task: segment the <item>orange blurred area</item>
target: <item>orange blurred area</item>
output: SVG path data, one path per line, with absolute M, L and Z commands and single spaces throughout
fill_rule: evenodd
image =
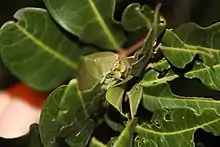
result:
M 13 97 L 17 97 L 21 98 L 29 103 L 34 106 L 36 106 L 40 108 L 43 106 L 44 102 L 45 101 L 47 96 L 48 96 L 48 94 L 37 92 L 39 91 L 34 90 L 26 85 L 21 83 L 17 83 L 9 87 L 6 91 L 13 99 Z
M 0 137 L 7 138 L 14 138 L 19 137 L 27 133 L 28 133 L 30 125 L 34 123 L 38 123 L 39 121 L 41 109 L 45 101 L 48 94 L 44 93 L 41 93 L 35 90 L 34 90 L 26 85 L 21 83 L 17 83 L 2 91 L 0 91 Z

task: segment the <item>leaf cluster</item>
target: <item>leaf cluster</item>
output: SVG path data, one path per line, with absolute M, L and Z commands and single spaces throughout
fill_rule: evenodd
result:
M 44 0 L 46 9 L 28 7 L 18 10 L 14 16 L 16 20 L 7 22 L 0 28 L 0 55 L 7 68 L 23 82 L 36 90 L 48 92 L 52 91 L 46 101 L 42 110 L 39 125 L 40 139 L 44 147 L 59 147 L 61 142 L 71 147 L 106 147 L 110 146 L 117 147 L 149 146 L 156 147 L 194 147 L 193 135 L 197 129 L 201 128 L 216 135 L 220 135 L 220 109 L 219 102 L 211 98 L 180 96 L 172 93 L 169 82 L 180 77 L 184 77 L 188 79 L 198 79 L 205 85 L 212 89 L 220 90 L 220 62 L 219 58 L 220 54 L 219 34 L 220 24 L 216 23 L 208 27 L 203 28 L 193 23 L 185 24 L 173 30 L 166 29 L 166 21 L 159 12 L 160 4 L 153 11 L 149 6 L 133 3 L 127 6 L 122 15 L 121 21 L 116 21 L 113 16 L 115 9 L 115 0 Z M 154 114 L 149 120 L 146 112 L 143 117 L 138 113 L 141 108 Z M 96 133 L 103 124 L 107 125 L 113 133 L 103 131 Z M 138 42 L 128 47 L 124 46 L 133 38 L 139 38 Z M 185 70 L 189 64 L 193 67 L 189 70 Z M 181 73 L 176 70 L 181 68 Z

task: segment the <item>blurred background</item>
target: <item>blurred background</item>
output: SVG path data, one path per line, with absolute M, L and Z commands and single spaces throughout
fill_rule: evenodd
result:
M 207 26 L 219 21 L 220 21 L 220 0 L 116 0 L 116 6 L 115 19 L 120 20 L 123 10 L 129 3 L 134 2 L 139 2 L 143 4 L 149 4 L 153 9 L 158 2 L 162 2 L 161 12 L 166 19 L 168 24 L 168 28 L 174 28 L 186 22 L 192 21 L 202 26 Z M 208 88 L 201 84 L 200 80 L 187 80 L 183 78 L 179 78 L 170 83 L 172 90 L 175 94 L 193 96 L 199 96 L 210 97 L 216 99 L 220 99 L 220 92 L 208 89 Z M 13 15 L 18 9 L 29 6 L 34 7 L 39 7 L 44 8 L 43 0 L 1 0 L 0 9 L 0 26 L 6 22 L 6 21 L 13 20 Z M 7 137 L 1 136 L 1 119 L 3 119 L 0 112 L 0 146 L 10 147 L 29 146 L 31 139 L 39 139 L 37 131 L 37 125 L 32 125 L 31 130 L 29 134 L 23 133 L 22 135 L 16 136 Z M 14 85 L 20 84 L 19 80 L 11 74 L 3 64 L 0 56 L 0 104 L 4 104 L 3 103 L 3 92 L 5 97 L 10 97 L 10 95 L 7 95 L 8 89 L 14 89 L 10 87 L 17 87 Z M 218 137 L 214 137 L 214 135 L 207 133 L 202 130 L 198 130 L 195 134 L 195 139 L 198 147 L 206 146 L 209 147 L 216 147 L 218 143 Z M 42 99 L 40 100 L 32 100 L 32 103 L 29 103 L 29 106 L 19 105 L 23 108 L 32 111 L 32 107 L 36 107 Z M 30 92 L 31 90 L 27 87 L 23 88 L 24 92 Z M 7 127 L 11 128 L 10 124 L 18 124 L 15 122 L 8 123 Z M 26 100 L 21 95 L 18 99 Z M 35 111 L 40 112 L 40 108 L 38 107 Z M 29 130 L 29 126 L 25 126 L 28 130 Z M 8 113 L 7 115 L 16 115 Z M 0 109 L 4 107 L 0 105 Z M 36 147 L 42 146 L 40 144 Z M 24 117 L 23 120 L 20 121 L 25 121 Z M 10 138 L 12 139 L 5 139 Z M 181 91 L 178 90 L 181 89 Z

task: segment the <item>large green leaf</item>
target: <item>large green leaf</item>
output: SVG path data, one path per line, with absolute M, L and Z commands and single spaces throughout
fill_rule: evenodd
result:
M 178 67 L 183 67 L 188 63 L 193 60 L 194 56 L 198 54 L 202 60 L 202 62 L 195 62 L 194 67 L 191 71 L 187 72 L 185 75 L 186 78 L 198 78 L 206 85 L 213 89 L 219 90 L 220 88 L 220 82 L 218 77 L 218 73 L 220 70 L 220 64 L 219 60 L 220 50 L 220 46 L 217 41 L 220 37 L 213 35 L 212 39 L 211 36 L 212 33 L 217 34 L 213 32 L 215 31 L 216 27 L 220 27 L 219 23 L 206 29 L 197 28 L 194 24 L 189 24 L 182 28 L 183 29 L 179 28 L 179 33 L 183 36 L 185 36 L 184 42 L 185 41 L 190 44 L 185 44 L 174 32 L 168 31 L 166 33 L 163 46 L 161 47 L 167 59 L 173 64 Z M 184 35 L 183 30 L 187 31 L 185 27 L 189 28 L 190 31 L 190 25 L 195 32 L 190 32 L 192 33 L 188 36 L 193 36 L 197 35 L 196 31 L 200 34 L 201 38 L 201 40 L 197 39 L 200 37 L 195 37 L 194 41 L 195 43 L 192 42 L 193 38 L 188 39 L 186 34 Z M 213 45 L 208 48 L 208 37 L 213 41 Z M 195 44 L 198 43 L 198 45 Z M 203 32 L 202 34 L 200 33 Z
M 137 121 L 137 119 L 135 118 L 133 119 L 129 122 L 128 123 L 117 139 L 115 141 L 113 145 L 113 147 L 132 147 L 133 145 L 133 140 L 134 132 Z
M 46 10 L 42 9 L 34 8 L 23 8 L 16 13 L 14 17 L 18 20 L 18 22 L 10 21 L 3 25 L 0 31 L 0 51 L 2 59 L 7 67 L 22 81 L 26 83 L 30 86 L 36 89 L 41 90 L 50 90 L 55 87 L 68 78 L 73 76 L 77 65 L 76 61 L 77 61 L 79 57 L 89 52 L 94 51 L 90 48 L 81 48 L 75 43 L 68 39 L 52 20 L 49 16 Z
M 150 140 L 153 147 L 194 147 L 195 145 L 193 141 L 193 137 L 194 133 L 197 129 L 201 128 L 208 132 L 212 132 L 215 135 L 220 135 L 220 131 L 219 127 L 220 123 L 220 117 L 219 113 L 218 113 L 212 109 L 207 109 L 200 113 L 197 113 L 191 109 L 171 109 L 167 110 L 159 110 L 155 111 L 153 116 L 151 120 L 152 124 L 145 124 L 145 123 L 141 125 L 136 127 L 136 132 L 138 136 L 142 139 L 146 139 L 146 144 Z M 145 142 L 141 142 L 140 146 L 145 146 Z
M 117 23 L 113 20 L 113 16 L 115 5 L 115 0 L 109 0 L 105 1 L 101 0 L 44 0 L 46 6 L 53 17 L 63 28 L 75 35 L 85 42 L 94 44 L 106 49 L 118 50 L 124 42 L 125 38 L 123 32 L 116 27 Z
M 220 49 L 220 42 L 219 44 L 220 35 L 219 31 L 220 27 L 220 23 L 217 23 L 205 28 L 200 27 L 193 23 L 188 23 L 174 30 L 174 32 L 167 30 L 163 39 L 163 43 L 161 47 L 164 54 L 169 61 L 174 65 L 180 68 L 183 68 L 187 63 L 191 62 L 196 54 L 198 54 L 200 59 L 202 60 L 205 65 L 210 66 L 218 65 L 220 60 L 219 61 Z
M 205 65 L 204 63 L 199 62 L 195 62 L 194 65 L 193 69 L 188 72 L 184 74 L 185 77 L 190 79 L 195 78 L 199 78 L 202 82 L 204 84 L 209 87 L 213 89 L 219 90 L 220 88 L 220 83 L 218 74 L 220 70 L 220 64 L 215 65 L 210 67 Z M 154 85 L 155 84 L 159 84 L 166 83 L 166 81 L 171 81 L 179 76 L 171 72 L 169 72 L 162 77 L 158 78 L 159 75 L 165 71 L 170 69 L 170 66 L 166 59 L 162 59 L 162 60 L 156 63 L 154 63 L 151 65 L 149 66 L 156 70 L 151 70 L 147 73 L 146 73 L 144 78 L 142 81 L 142 85 L 146 87 L 150 87 Z
M 217 64 L 210 67 L 205 65 L 204 64 L 200 62 L 196 62 L 194 65 L 193 69 L 185 74 L 184 76 L 187 78 L 191 79 L 194 78 L 199 78 L 202 82 L 202 83 L 211 88 L 216 90 L 220 90 L 220 80 L 219 76 L 220 70 L 220 64 Z
M 210 98 L 209 98 L 187 97 L 174 95 L 171 91 L 169 85 L 166 83 L 162 84 L 160 84 L 150 87 L 144 88 L 143 101 L 143 106 L 147 109 L 153 112 L 154 111 L 158 109 L 163 109 L 182 108 L 189 108 L 193 109 L 198 113 L 200 113 L 206 109 L 213 109 L 220 114 L 220 102 Z
M 187 97 L 174 95 L 171 91 L 169 86 L 167 82 L 174 79 L 178 76 L 170 72 L 165 77 L 161 78 L 157 78 L 159 74 L 159 73 L 153 70 L 150 70 L 145 76 L 141 83 L 141 85 L 144 87 L 143 92 L 143 106 L 147 109 L 153 112 L 158 109 L 162 109 L 183 108 L 189 108 L 193 109 L 198 113 L 200 113 L 206 109 L 214 109 L 217 111 L 216 112 L 220 113 L 220 102 L 210 98 L 209 98 Z
M 158 78 L 159 74 L 159 73 L 153 70 L 150 70 L 145 76 L 142 82 L 141 83 L 142 86 L 144 86 L 143 97 L 143 103 L 142 103 L 144 107 L 152 112 L 163 109 L 172 109 L 177 108 L 175 109 L 182 108 L 188 108 L 193 110 L 197 113 L 200 114 L 204 111 L 208 109 L 210 109 L 215 110 L 219 115 L 220 113 L 220 105 L 219 101 L 214 100 L 210 98 L 187 97 L 186 97 L 174 95 L 171 91 L 169 86 L 166 82 L 174 79 L 178 76 L 170 72 L 162 78 Z
M 219 115 L 220 113 L 220 105 L 219 101 L 209 98 L 187 97 L 174 95 L 171 91 L 169 85 L 166 83 L 178 77 L 179 76 L 175 74 L 170 70 L 166 75 L 165 73 L 164 77 L 159 78 L 157 77 L 161 74 L 152 69 L 152 70 L 148 71 L 141 82 L 141 84 L 144 88 L 143 95 L 143 105 L 144 107 L 152 112 L 162 109 L 187 108 L 194 110 L 196 113 L 200 114 L 207 109 L 211 109 L 216 111 Z M 153 66 L 162 69 L 161 67 L 165 67 L 165 69 L 168 67 L 163 65 L 167 63 L 166 62 L 165 59 L 163 62 L 158 64 L 158 65 L 154 64 Z M 193 75 L 195 71 L 194 70 L 190 71 L 185 75 L 191 76 L 189 74 Z M 219 76 L 215 75 L 215 79 Z M 210 80 L 205 82 L 210 83 Z
M 63 137 L 61 138 L 69 137 L 65 139 L 70 146 L 86 145 L 89 140 L 94 124 L 93 120 L 91 120 L 86 112 L 86 103 L 82 97 L 81 93 L 78 91 L 77 82 L 75 79 L 70 82 L 68 86 L 62 86 L 60 87 L 50 94 L 42 110 L 40 120 L 40 133 L 42 142 L 45 147 L 52 147 L 56 141 L 57 137 Z M 93 104 L 94 107 L 98 106 Z
M 94 125 L 94 121 L 91 119 L 85 119 L 83 123 L 81 120 L 81 124 L 82 122 L 83 124 L 84 125 L 80 124 L 76 126 L 77 125 L 71 125 L 72 132 L 76 132 L 74 131 L 80 128 L 80 130 L 77 134 L 73 133 L 69 133 L 69 134 L 65 140 L 70 147 L 82 147 L 86 146 L 86 145 L 89 141 L 94 128 L 93 129 Z M 76 121 L 80 121 L 79 118 L 78 120 L 74 120 Z M 67 127 L 68 129 L 70 128 L 68 127 Z
M 182 68 L 188 63 L 192 61 L 197 53 L 202 62 L 196 62 L 193 69 L 184 75 L 187 78 L 199 78 L 202 82 L 204 84 L 213 89 L 220 90 L 220 82 L 218 77 L 218 73 L 220 70 L 220 62 L 219 58 L 220 54 L 220 45 L 218 41 L 220 38 L 219 30 L 220 28 L 220 23 L 217 23 L 205 28 L 200 27 L 193 23 L 188 23 L 177 28 L 174 32 L 167 30 L 164 37 L 163 41 L 163 45 L 161 47 L 164 54 L 169 61 L 174 65 L 180 68 Z

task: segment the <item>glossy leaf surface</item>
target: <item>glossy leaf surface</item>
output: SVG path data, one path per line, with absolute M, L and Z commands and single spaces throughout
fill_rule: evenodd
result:
M 11 21 L 7 22 L 1 27 L 0 34 L 0 49 L 1 57 L 5 64 L 10 70 L 14 74 L 22 81 L 26 83 L 30 86 L 38 90 L 46 91 L 51 90 L 57 86 L 70 77 L 73 77 L 77 66 L 77 62 L 80 56 L 84 55 L 94 50 L 90 48 L 85 49 L 80 47 L 75 43 L 65 36 L 61 30 L 57 26 L 49 16 L 46 10 L 38 8 L 23 8 L 18 11 L 14 16 L 18 21 L 18 22 Z
M 89 140 L 94 123 L 86 112 L 86 106 L 85 102 L 81 96 L 80 92 L 78 91 L 77 84 L 75 79 L 70 82 L 70 84 L 66 86 L 62 86 L 55 90 L 48 98 L 41 113 L 40 122 L 40 131 L 41 139 L 45 147 L 52 147 L 56 141 L 57 137 L 67 137 L 66 140 L 69 145 L 73 146 L 82 145 L 86 145 Z
M 154 147 L 177 147 L 175 146 L 184 147 L 194 147 L 195 145 L 193 141 L 193 135 L 196 130 L 200 128 L 201 128 L 208 132 L 211 132 L 216 135 L 220 135 L 219 132 L 220 132 L 219 127 L 218 128 L 220 122 L 219 115 L 215 110 L 211 109 L 204 110 L 202 113 L 197 113 L 191 109 L 170 109 L 168 110 L 161 110 L 155 111 L 153 116 L 151 120 L 152 123 L 150 124 L 143 123 L 142 125 L 136 127 L 136 131 L 139 138 L 146 140 L 144 141 L 139 143 L 140 146 L 145 146 L 145 144 L 150 143 L 147 141 L 151 141 L 151 146 Z
M 91 43 L 97 45 L 102 48 L 114 50 L 119 50 L 122 44 L 124 43 L 125 39 L 124 35 L 122 31 L 116 27 L 117 23 L 113 20 L 113 16 L 115 5 L 115 0 L 110 0 L 106 1 L 100 0 L 50 0 L 44 0 L 46 6 L 53 17 L 64 29 L 79 37 L 83 42 Z

